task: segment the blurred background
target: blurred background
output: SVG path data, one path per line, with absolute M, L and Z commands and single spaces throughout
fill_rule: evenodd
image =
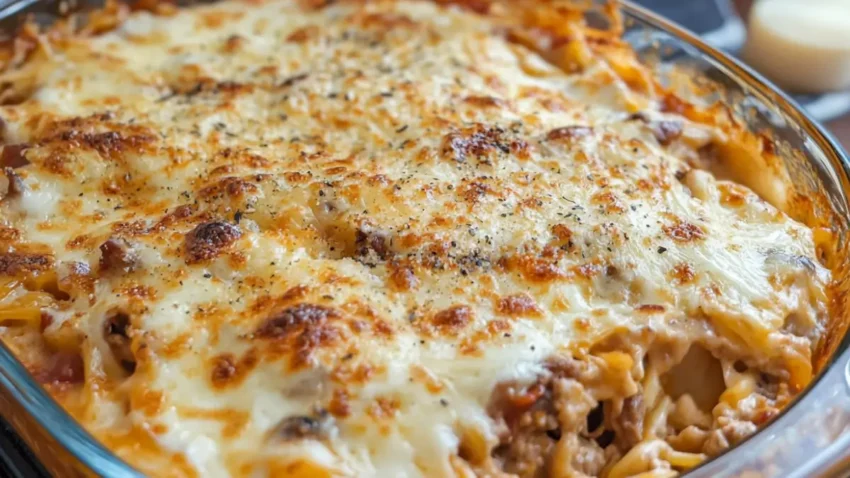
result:
M 814 117 L 829 128 L 842 143 L 850 151 L 850 0 L 632 0 L 698 33 L 710 44 L 738 56 L 787 91 Z

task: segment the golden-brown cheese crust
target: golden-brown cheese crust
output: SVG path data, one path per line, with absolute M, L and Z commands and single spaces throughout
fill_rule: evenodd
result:
M 27 33 L 3 75 L 3 160 L 9 186 L 0 206 L 0 273 L 8 291 L 0 299 L 3 320 L 27 319 L 41 345 L 5 334 L 30 368 L 86 427 L 131 464 L 156 475 L 442 476 L 505 471 L 525 476 L 582 473 L 624 476 L 654 469 L 681 471 L 750 433 L 812 379 L 811 354 L 826 322 L 828 270 L 818 263 L 814 231 L 780 211 L 795 199 L 771 192 L 775 182 L 749 189 L 699 170 L 744 149 L 760 164 L 776 164 L 771 151 L 729 119 L 723 107 L 699 108 L 663 90 L 612 30 L 604 32 L 582 25 L 582 11 L 552 2 L 324 2 L 230 0 L 213 5 L 130 14 L 116 6 L 91 29 L 100 35 Z M 699 353 L 725 391 L 713 395 L 679 377 L 677 395 L 662 388 L 678 364 Z M 590 427 L 597 408 L 614 439 Z M 693 400 L 714 407 L 694 411 Z

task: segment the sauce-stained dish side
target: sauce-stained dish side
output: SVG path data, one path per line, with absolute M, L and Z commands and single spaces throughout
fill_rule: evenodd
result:
M 0 212 L 0 314 L 3 340 L 63 407 L 101 442 L 140 471 L 158 476 L 542 476 L 667 477 L 686 471 L 754 433 L 805 388 L 827 329 L 832 275 L 827 264 L 834 241 L 829 229 L 806 218 L 770 141 L 746 130 L 722 104 L 704 104 L 668 89 L 622 40 L 616 6 L 601 9 L 609 24 L 591 28 L 584 8 L 566 1 L 361 1 L 229 0 L 184 8 L 161 4 L 137 11 L 116 3 L 89 15 L 86 25 L 66 21 L 44 32 L 29 24 L 3 49 L 0 91 L 3 147 Z

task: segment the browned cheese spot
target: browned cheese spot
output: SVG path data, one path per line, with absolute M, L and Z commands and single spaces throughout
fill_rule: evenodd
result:
M 21 235 L 20 230 L 4 225 L 0 225 L 0 242 L 14 242 L 20 239 Z
M 220 389 L 236 386 L 244 380 L 249 372 L 257 365 L 258 361 L 256 350 L 252 348 L 248 350 L 242 358 L 237 360 L 231 353 L 225 353 L 218 355 L 212 359 L 212 371 L 210 377 L 213 386 Z
M 224 252 L 241 237 L 242 233 L 238 227 L 231 224 L 219 221 L 214 221 L 200 224 L 187 235 L 185 240 L 186 258 L 187 263 L 192 264 L 210 260 L 215 258 Z
M 298 171 L 290 171 L 292 172 L 287 172 L 283 175 L 287 182 L 295 184 L 302 183 L 306 183 L 310 180 L 311 176 L 309 174 Z
M 661 111 L 664 112 L 682 114 L 687 112 L 694 107 L 689 103 L 672 93 L 669 93 L 664 96 L 662 103 Z
M 382 31 L 390 31 L 394 29 L 409 28 L 417 26 L 417 23 L 409 17 L 403 14 L 389 13 L 369 13 L 362 17 L 362 25 L 365 27 L 377 28 Z
M 495 97 L 489 96 L 469 96 L 464 98 L 464 102 L 472 106 L 483 109 L 490 108 L 500 108 L 505 107 L 507 103 L 503 100 Z
M 666 235 L 675 241 L 683 243 L 692 242 L 704 239 L 706 235 L 702 228 L 691 223 L 685 222 L 677 222 L 676 224 L 663 226 L 663 230 Z
M 232 377 L 236 376 L 237 372 L 232 354 L 221 354 L 213 359 L 213 370 L 211 376 L 211 380 L 214 386 L 219 387 L 228 382 Z
M 299 285 L 290 288 L 284 292 L 284 293 L 281 297 L 281 299 L 284 303 L 303 299 L 309 291 L 308 287 L 303 285 Z
M 527 281 L 534 283 L 547 283 L 566 278 L 569 275 L 559 267 L 556 258 L 549 258 L 538 256 L 531 254 L 523 254 L 500 260 L 500 264 L 509 270 L 518 272 Z
M 664 306 L 656 304 L 642 304 L 636 307 L 636 309 L 639 312 L 649 314 L 662 313 L 666 310 Z
M 603 273 L 608 271 L 608 267 L 594 261 L 594 262 L 583 264 L 579 266 L 572 268 L 573 271 L 581 277 L 591 279 Z
M 621 213 L 625 211 L 625 207 L 621 201 L 610 191 L 595 193 L 591 200 L 593 204 L 598 204 L 604 206 L 606 213 L 614 214 L 615 213 Z
M 459 195 L 463 198 L 463 200 L 471 205 L 477 204 L 483 197 L 492 192 L 490 188 L 485 184 L 475 181 L 474 181 L 460 187 L 458 191 Z
M 86 148 L 91 149 L 97 152 L 102 156 L 114 160 L 119 159 L 122 155 L 132 152 L 138 153 L 142 152 L 144 148 L 154 141 L 155 137 L 144 134 L 125 136 L 118 132 L 112 131 L 101 133 L 92 133 L 82 132 L 75 130 L 69 130 L 61 133 L 51 140 L 57 140 L 71 148 Z
M 499 314 L 515 317 L 540 317 L 541 311 L 532 297 L 522 293 L 500 298 L 497 305 L 497 310 Z
M 215 183 L 206 187 L 200 191 L 200 196 L 206 198 L 220 198 L 224 196 L 235 197 L 240 197 L 246 194 L 255 193 L 259 190 L 256 185 L 242 178 L 234 177 L 226 177 Z
M 695 272 L 691 265 L 687 263 L 678 263 L 673 269 L 671 274 L 674 280 L 683 285 L 687 284 L 692 282 L 695 276 Z
M 470 157 L 482 158 L 497 152 L 507 153 L 511 152 L 511 145 L 503 139 L 504 133 L 501 129 L 476 125 L 476 126 L 451 133 L 444 138 L 442 150 L 443 154 L 458 162 L 463 163 Z
M 171 212 L 162 217 L 155 225 L 150 228 L 155 232 L 162 232 L 177 224 L 193 215 L 197 207 L 193 205 L 186 204 L 177 207 Z M 146 232 L 146 229 L 136 223 L 131 223 L 131 225 L 123 227 L 119 229 L 113 228 L 117 232 L 122 232 L 132 235 Z
M 333 395 L 328 405 L 328 409 L 330 413 L 337 417 L 346 417 L 350 415 L 351 411 L 350 397 L 348 391 L 341 389 L 335 389 Z
M 400 403 L 397 398 L 381 397 L 377 397 L 374 401 L 368 408 L 367 412 L 372 418 L 377 420 L 390 419 L 394 416 L 400 407 Z
M 238 51 L 246 44 L 247 40 L 243 37 L 237 34 L 229 36 L 225 41 L 222 50 L 227 53 L 234 53 Z
M 295 331 L 306 327 L 317 326 L 326 322 L 331 318 L 338 318 L 339 314 L 333 309 L 323 306 L 303 303 L 285 309 L 269 318 L 256 330 L 255 335 L 262 338 L 283 338 Z
M 432 317 L 431 324 L 439 333 L 449 335 L 456 335 L 472 321 L 473 313 L 469 307 L 464 305 L 456 305 L 437 313 Z
M 54 260 L 52 256 L 42 254 L 11 252 L 6 253 L 0 253 L 0 274 L 12 276 L 17 276 L 41 272 L 50 269 L 53 265 Z
M 254 336 L 261 339 L 270 339 L 284 345 L 295 352 L 293 359 L 293 366 L 301 366 L 307 363 L 315 350 L 321 347 L 336 342 L 342 332 L 329 322 L 342 318 L 341 314 L 333 309 L 318 305 L 302 303 L 287 308 L 269 317 L 256 329 Z
M 593 132 L 593 128 L 582 126 L 568 126 L 566 127 L 562 127 L 551 130 L 547 135 L 547 139 L 551 141 L 570 141 L 591 135 Z
M 725 206 L 735 208 L 745 205 L 747 201 L 747 193 L 746 189 L 738 185 L 724 183 L 720 183 L 718 187 L 720 194 L 720 203 Z
M 409 265 L 393 261 L 389 264 L 390 274 L 390 282 L 394 289 L 400 291 L 408 291 L 417 287 L 419 282 L 416 276 L 413 268 Z
M 93 238 L 86 234 L 82 234 L 71 239 L 66 243 L 66 247 L 70 249 L 86 249 L 92 245 Z
M 554 224 L 551 229 L 553 235 L 561 241 L 565 242 L 569 241 L 572 237 L 572 232 L 566 225 L 560 224 Z
M 286 41 L 290 43 L 295 43 L 302 44 L 314 38 L 319 34 L 319 29 L 315 26 L 311 25 L 303 27 L 297 29 L 287 36 Z

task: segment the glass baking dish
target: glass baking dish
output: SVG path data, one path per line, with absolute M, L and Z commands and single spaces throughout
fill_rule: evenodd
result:
M 814 213 L 831 219 L 839 237 L 839 249 L 846 258 L 850 239 L 850 161 L 834 138 L 775 86 L 734 59 L 714 49 L 686 30 L 639 6 L 624 1 L 622 8 L 626 30 L 625 37 L 647 61 L 657 61 L 660 73 L 669 64 L 687 68 L 694 76 L 712 85 L 713 100 L 721 100 L 733 108 L 753 130 L 767 133 L 782 157 L 798 192 L 811 197 L 825 197 L 823 204 L 815 205 Z M 844 476 L 850 469 L 850 338 L 846 333 L 848 317 L 835 317 L 832 337 L 825 349 L 821 374 L 796 402 L 759 432 L 731 450 L 689 472 L 688 477 L 779 477 Z M 113 478 L 142 476 L 138 472 L 112 454 L 95 440 L 56 403 L 27 372 L 5 345 L 0 344 L 0 415 L 9 422 L 48 471 L 57 476 L 105 476 Z M 9 34 L 30 14 L 38 23 L 48 23 L 62 14 L 103 5 L 97 1 L 13 0 L 0 3 L 0 31 Z M 850 298 L 850 291 L 841 290 L 837 295 Z M 850 286 L 846 277 L 842 285 Z

